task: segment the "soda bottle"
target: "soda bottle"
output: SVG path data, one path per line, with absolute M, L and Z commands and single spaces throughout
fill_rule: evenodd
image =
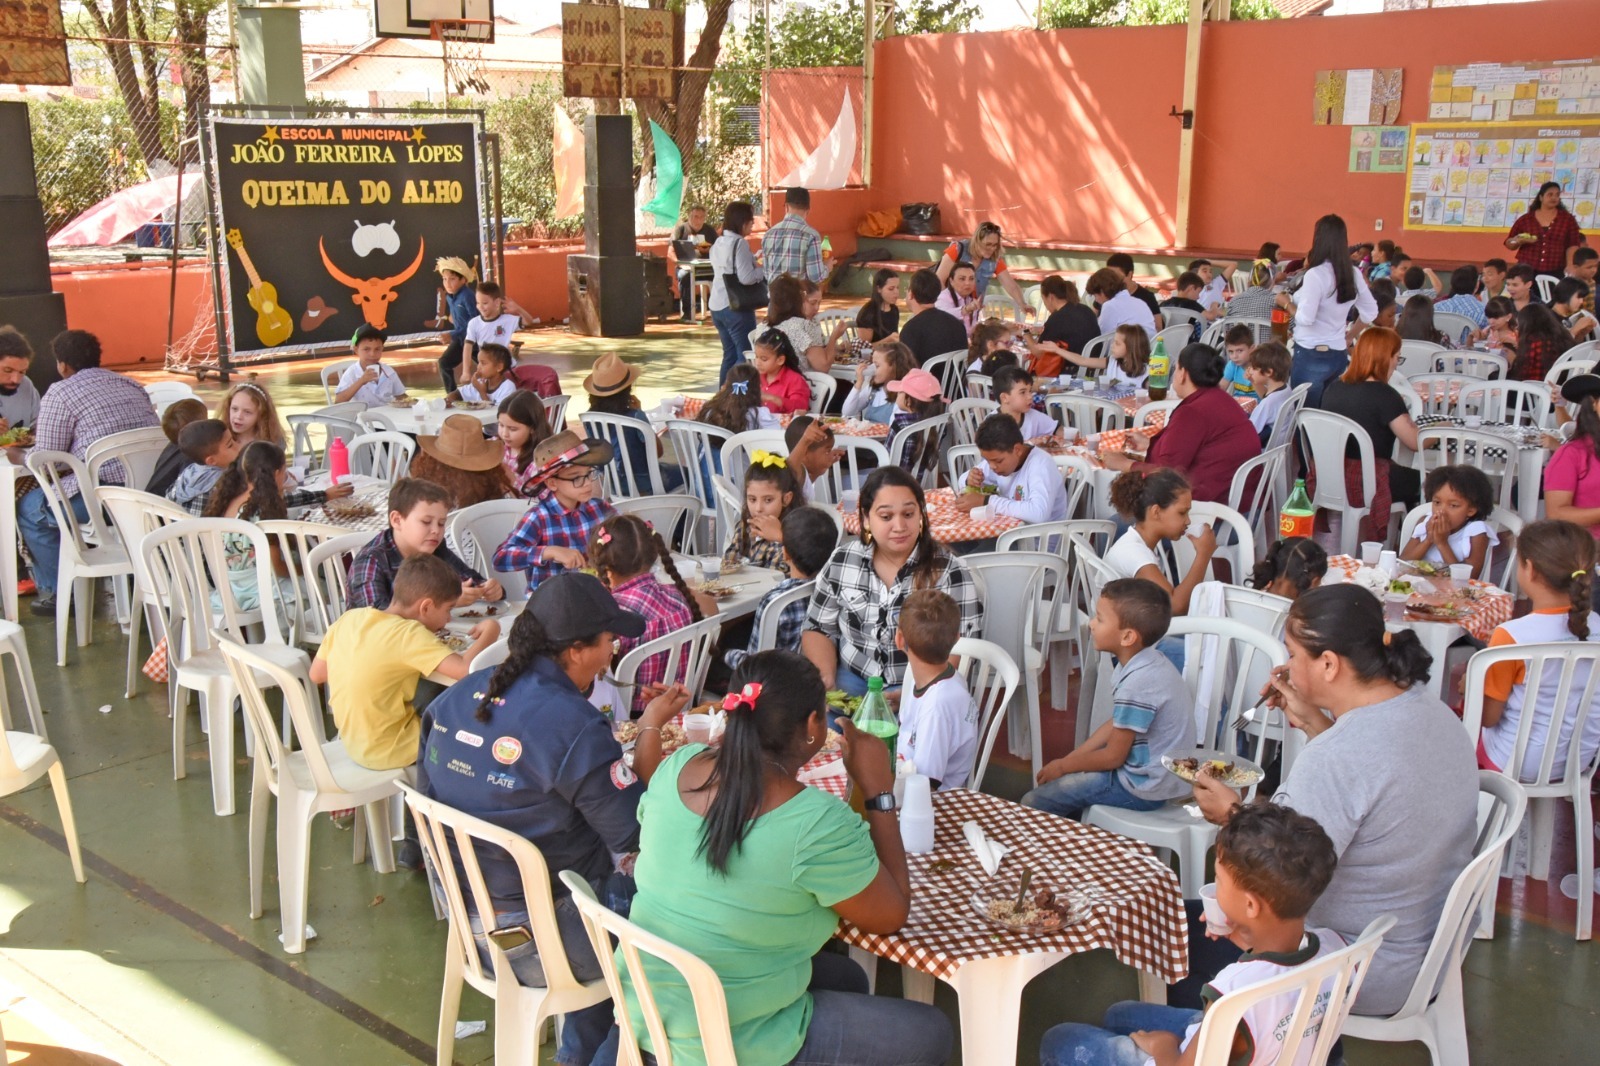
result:
M 888 749 L 889 767 L 892 773 L 895 768 L 895 752 L 898 729 L 897 719 L 891 711 L 883 694 L 884 683 L 881 675 L 868 678 L 868 690 L 853 717 L 853 723 L 860 731 L 883 739 Z
M 1170 371 L 1170 361 L 1162 339 L 1158 337 L 1148 363 L 1147 389 L 1150 401 L 1159 401 L 1165 399 L 1168 391 Z
M 1281 343 L 1287 344 L 1289 340 L 1289 317 L 1288 312 L 1285 308 L 1275 305 L 1271 313 L 1271 334 L 1273 339 Z
M 1280 513 L 1280 534 L 1282 538 L 1300 537 L 1309 538 L 1313 533 L 1315 513 L 1305 487 L 1305 479 L 1297 479 L 1293 490 Z

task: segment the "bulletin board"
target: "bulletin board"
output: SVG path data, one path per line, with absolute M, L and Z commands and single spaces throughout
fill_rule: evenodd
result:
M 1594 224 L 1600 196 L 1600 121 L 1557 125 L 1536 123 L 1414 124 L 1408 158 L 1405 229 L 1464 232 L 1503 232 L 1523 213 L 1542 182 L 1555 181 L 1562 186 L 1564 203 L 1586 229 Z
M 1430 87 L 1428 116 L 1430 120 L 1509 121 L 1560 116 L 1562 121 L 1600 118 L 1600 59 L 1580 59 L 1563 61 L 1508 64 L 1490 63 L 1435 67 Z

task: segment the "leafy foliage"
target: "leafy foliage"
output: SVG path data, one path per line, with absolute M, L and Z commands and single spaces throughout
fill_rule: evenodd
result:
M 27 100 L 36 173 L 48 232 L 53 234 L 87 209 L 117 191 L 149 178 L 149 169 L 123 100 L 113 97 L 95 101 L 70 97 L 54 100 Z M 171 133 L 175 128 L 175 107 L 163 103 L 161 130 L 167 133 L 165 148 L 171 153 Z
M 1053 29 L 1180 24 L 1188 20 L 1189 0 L 1044 0 L 1040 10 L 1040 28 Z M 1233 0 L 1231 14 L 1233 20 L 1273 19 L 1281 16 L 1270 0 Z
M 581 217 L 575 220 L 558 220 L 553 217 L 556 195 L 553 156 L 553 108 L 559 104 L 580 127 L 589 111 L 589 101 L 563 98 L 560 79 L 554 76 L 533 82 L 522 95 L 505 97 L 487 104 L 486 127 L 501 136 L 501 192 L 503 215 L 546 226 L 553 233 L 576 232 L 581 226 Z

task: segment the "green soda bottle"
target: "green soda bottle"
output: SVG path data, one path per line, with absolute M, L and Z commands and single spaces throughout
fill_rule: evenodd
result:
M 895 766 L 895 751 L 898 732 L 898 721 L 890 709 L 883 693 L 884 683 L 882 676 L 874 676 L 868 679 L 868 690 L 853 717 L 853 723 L 860 731 L 881 738 L 888 748 L 889 766 L 892 772 Z
M 1151 401 L 1165 400 L 1168 391 L 1170 379 L 1170 362 L 1163 341 L 1158 337 L 1148 362 L 1147 391 Z

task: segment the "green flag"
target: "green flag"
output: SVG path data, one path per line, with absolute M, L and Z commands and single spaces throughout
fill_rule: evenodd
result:
M 653 142 L 655 157 L 655 181 L 656 195 L 644 208 L 660 226 L 672 226 L 677 222 L 683 194 L 683 171 L 681 154 L 671 137 L 653 120 L 648 120 Z

